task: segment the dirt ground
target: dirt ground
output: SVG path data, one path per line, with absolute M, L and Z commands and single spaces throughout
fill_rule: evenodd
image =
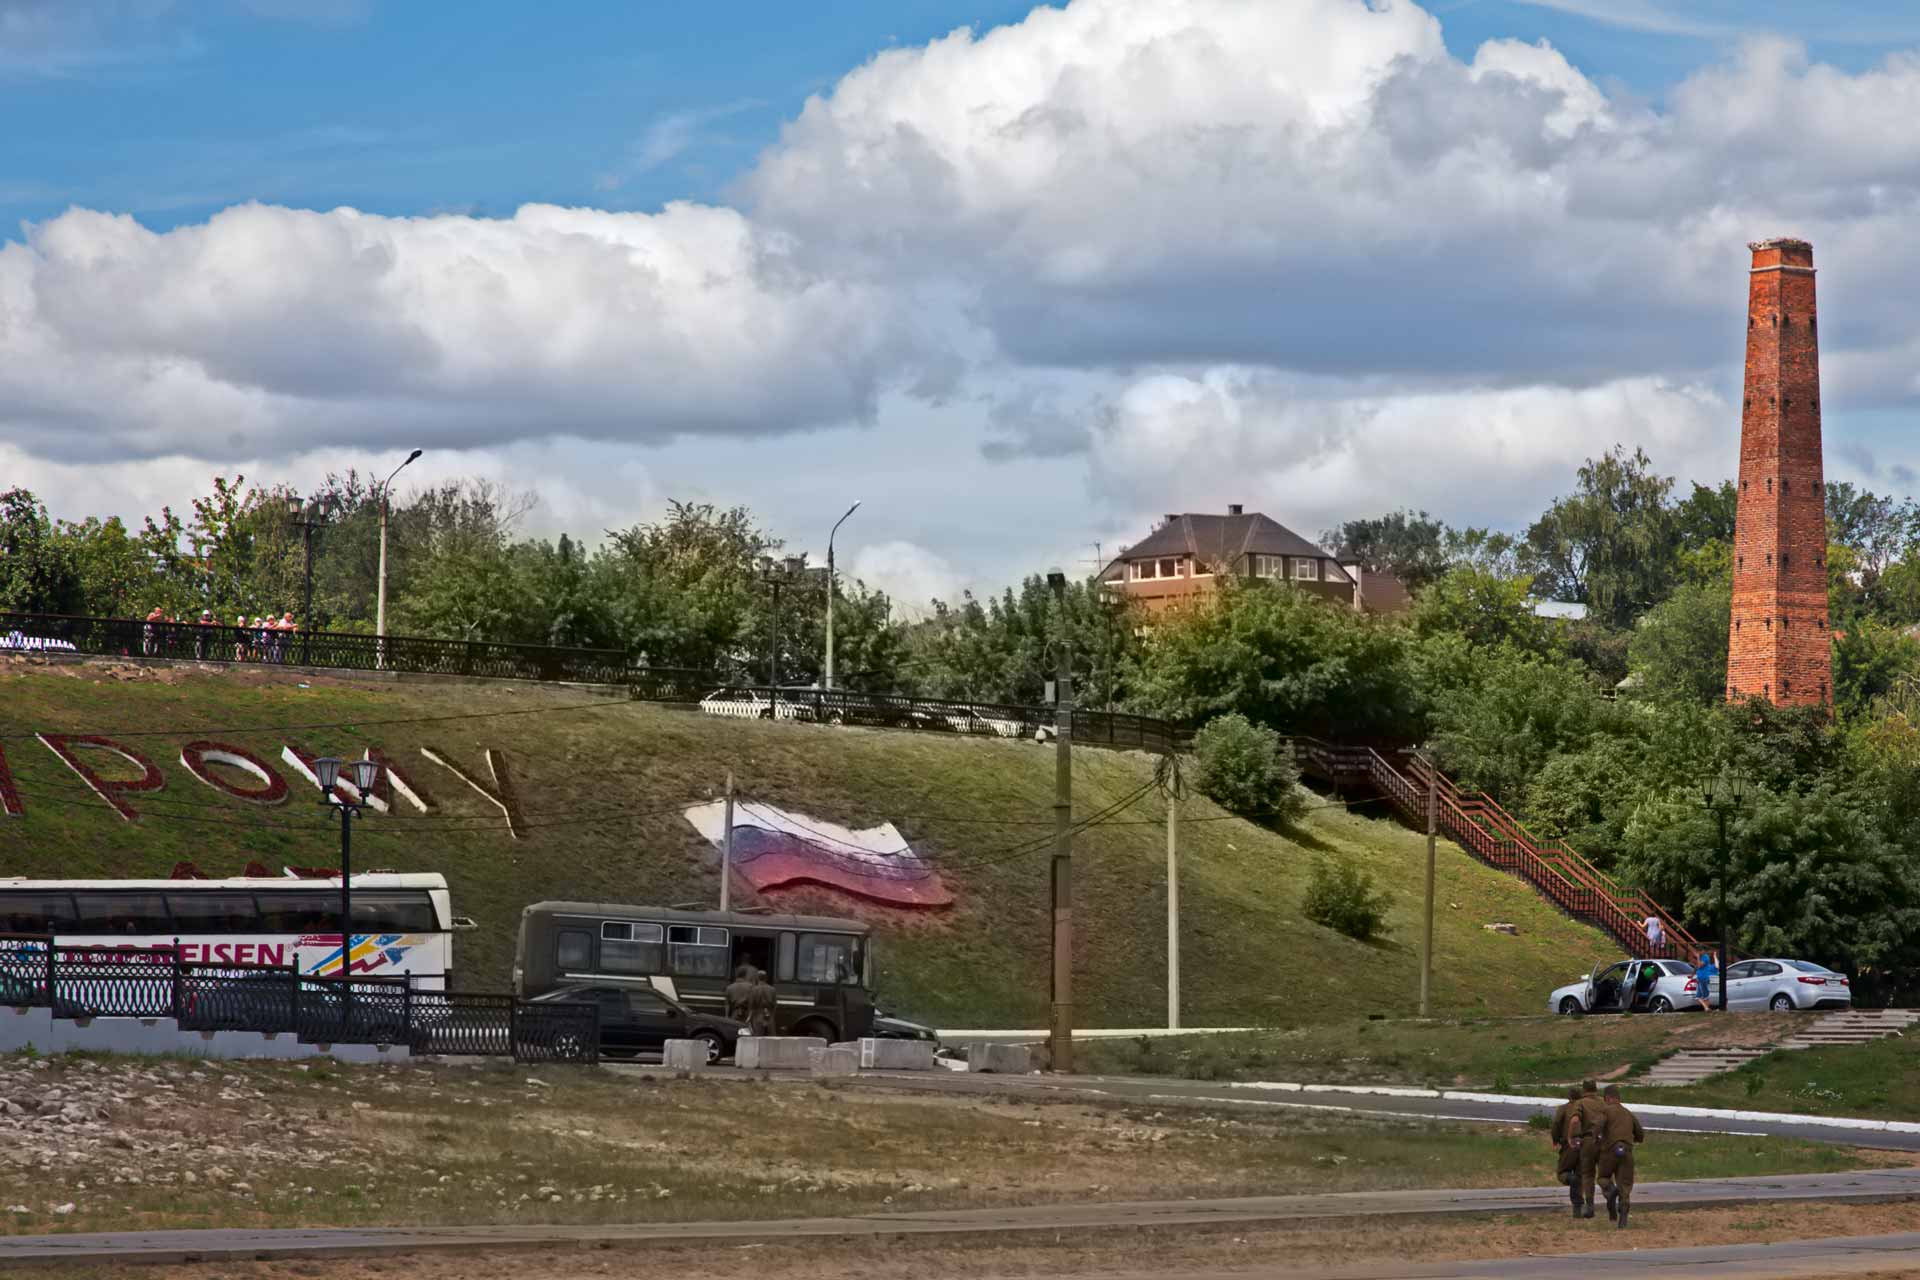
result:
M 1078 1234 L 1007 1241 L 911 1241 L 815 1242 L 804 1245 L 645 1247 L 645 1271 L 682 1280 L 733 1280 L 747 1270 L 794 1280 L 920 1280 L 931 1275 L 1140 1277 L 1243 1270 L 1280 1280 L 1289 1272 L 1389 1260 L 1433 1262 L 1723 1243 L 1751 1244 L 1807 1238 L 1819 1234 L 1877 1235 L 1920 1229 L 1920 1205 L 1896 1204 L 1825 1209 L 1799 1205 L 1674 1211 L 1642 1210 L 1624 1234 L 1603 1220 L 1579 1224 L 1556 1216 L 1508 1216 L 1476 1221 L 1369 1222 L 1361 1233 L 1350 1224 L 1306 1223 L 1279 1230 Z M 51 1269 L 32 1273 L 53 1280 L 352 1280 L 375 1274 L 385 1280 L 574 1280 L 635 1274 L 637 1259 L 619 1249 L 498 1251 L 486 1256 L 458 1253 L 371 1258 L 116 1268 Z M 1920 1275 L 1905 1271 L 1882 1273 L 1877 1280 Z

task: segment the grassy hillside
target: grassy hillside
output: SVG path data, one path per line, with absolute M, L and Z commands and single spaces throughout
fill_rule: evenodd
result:
M 280 809 L 261 809 L 214 792 L 179 765 L 180 747 L 197 736 L 237 743 L 278 764 L 282 742 L 345 757 L 373 744 L 404 765 L 438 805 L 432 816 L 373 815 L 355 827 L 356 866 L 447 873 L 457 909 L 482 925 L 456 944 L 465 987 L 504 984 L 520 907 L 551 896 L 676 904 L 717 900 L 716 858 L 678 810 L 719 796 L 730 769 L 743 796 L 856 828 L 892 820 L 923 855 L 939 861 L 959 904 L 937 915 L 867 912 L 882 932 L 881 988 L 888 1007 L 944 1025 L 1045 1025 L 1048 848 L 1019 849 L 1049 830 L 1053 752 L 1030 743 L 726 720 L 635 704 L 612 704 L 593 692 L 503 685 L 382 684 L 254 671 L 212 674 L 87 665 L 48 666 L 0 659 L 0 739 L 28 809 L 24 818 L 0 821 L 0 867 L 14 875 L 162 875 L 187 858 L 214 874 L 236 874 L 246 863 L 334 865 L 336 826 L 283 765 L 295 797 Z M 1195 800 L 1182 827 L 1183 962 L 1187 1024 L 1292 1025 L 1371 1012 L 1405 1016 L 1415 1005 L 1423 838 L 1392 824 L 1323 807 L 1286 835 L 1261 829 Z M 1076 971 L 1081 1025 L 1157 1025 L 1164 1017 L 1164 836 L 1161 804 L 1151 794 L 1076 840 Z M 1537 1012 L 1547 990 L 1613 949 L 1598 933 L 1563 920 L 1517 880 L 1479 866 L 1445 843 L 1440 852 L 1436 1009 L 1449 1012 Z M 164 772 L 165 790 L 133 800 L 143 820 L 124 823 L 31 734 L 36 731 L 101 733 L 139 746 Z M 1315 858 L 1330 855 L 1360 862 L 1394 898 L 1388 939 L 1364 946 L 1304 920 L 1299 905 Z M 1150 757 L 1088 750 L 1077 754 L 1076 812 L 1088 813 L 1125 796 L 1151 777 Z M 523 839 L 510 839 L 496 809 L 420 751 L 426 745 L 486 778 L 485 748 L 503 750 L 529 826 Z M 847 913 L 854 904 L 824 892 L 778 895 L 776 906 Z M 1484 931 L 1495 920 L 1519 926 L 1517 938 Z

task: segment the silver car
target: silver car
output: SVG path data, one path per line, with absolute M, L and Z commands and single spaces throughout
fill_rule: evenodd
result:
M 1700 1008 L 1702 996 L 1692 966 L 1684 961 L 1631 959 L 1597 965 L 1586 978 L 1556 989 L 1549 996 L 1549 1011 L 1567 1015 L 1639 1012 L 1662 1013 Z
M 1734 963 L 1726 970 L 1727 1010 L 1788 1012 L 1815 1009 L 1846 1009 L 1852 1006 L 1850 980 L 1844 975 L 1810 962 L 1782 959 L 1751 959 Z

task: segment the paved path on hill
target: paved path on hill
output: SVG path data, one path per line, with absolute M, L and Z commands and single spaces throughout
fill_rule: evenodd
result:
M 1563 1099 L 1504 1098 L 1497 1095 L 1454 1093 L 1444 1096 L 1416 1096 L 1432 1092 L 1420 1090 L 1345 1091 L 1133 1077 L 975 1075 L 951 1072 L 867 1072 L 840 1082 L 855 1087 L 1132 1102 L 1171 1105 L 1225 1105 L 1479 1123 L 1525 1124 L 1532 1115 L 1550 1109 Z M 1657 1115 L 1657 1090 L 1628 1090 L 1628 1103 L 1651 1131 L 1756 1135 L 1887 1150 L 1920 1152 L 1920 1126 L 1906 1125 L 1907 1131 L 1841 1127 L 1819 1118 L 1746 1112 L 1676 1116 Z
M 1068 1204 L 1022 1208 L 903 1212 L 832 1218 L 584 1226 L 443 1228 L 241 1229 L 109 1232 L 0 1237 L 0 1275 L 10 1267 L 57 1262 L 194 1262 L 310 1255 L 341 1255 L 562 1245 L 791 1241 L 805 1239 L 1001 1235 L 1029 1232 L 1106 1231 L 1122 1228 L 1241 1226 L 1345 1218 L 1566 1212 L 1565 1191 L 1557 1186 L 1544 1187 L 1365 1192 L 1229 1199 Z M 1635 1211 L 1651 1218 L 1662 1207 L 1705 1207 L 1762 1202 L 1882 1202 L 1920 1198 L 1920 1168 L 1831 1174 L 1641 1184 L 1635 1191 Z

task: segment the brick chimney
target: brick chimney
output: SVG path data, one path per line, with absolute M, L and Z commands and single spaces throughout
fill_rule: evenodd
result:
M 1243 504 L 1236 503 L 1228 504 L 1227 511 L 1227 515 L 1231 517 L 1237 517 L 1243 515 Z
M 1792 239 L 1772 239 L 1750 244 L 1752 250 L 1727 689 L 1730 701 L 1760 696 L 1780 705 L 1831 706 L 1831 639 L 1828 627 L 1827 568 L 1814 271 L 1810 243 Z

